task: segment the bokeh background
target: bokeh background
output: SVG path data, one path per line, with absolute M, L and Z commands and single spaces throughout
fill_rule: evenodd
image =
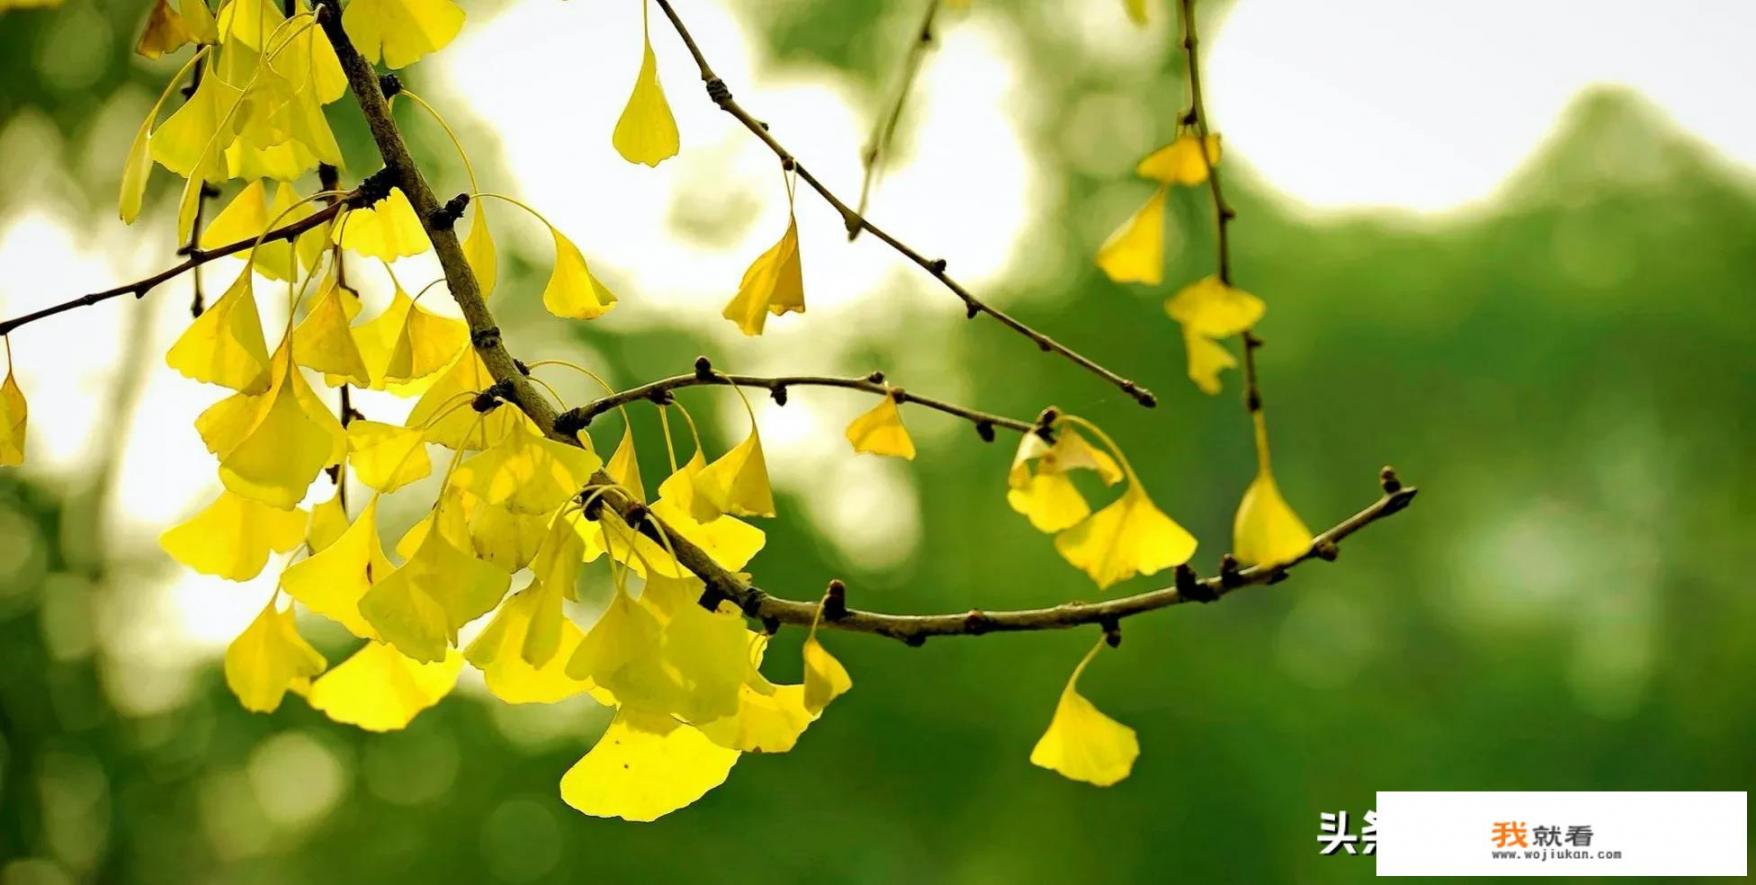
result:
M 862 635 L 827 638 L 857 683 L 787 756 L 745 756 L 726 784 L 695 805 L 648 826 L 581 817 L 559 802 L 556 781 L 607 720 L 591 701 L 507 708 L 470 681 L 402 733 L 373 737 L 329 722 L 293 698 L 271 717 L 243 712 L 225 689 L 217 656 L 266 598 L 273 575 L 243 586 L 188 575 L 159 551 L 155 536 L 214 494 L 212 466 L 188 423 L 213 395 L 162 367 L 161 353 L 187 320 L 189 282 L 63 316 L 14 335 L 16 369 L 32 405 L 31 464 L 0 475 L 0 882 L 1080 881 L 1349 882 L 1372 875 L 1370 858 L 1317 855 L 1318 813 L 1369 810 L 1376 789 L 1749 789 L 1756 780 L 1752 598 L 1743 569 L 1756 528 L 1750 493 L 1756 120 L 1747 113 L 1755 7 L 1727 0 L 1655 12 L 1645 4 L 1240 1 L 1203 7 L 1213 112 L 1236 205 L 1236 280 L 1268 301 L 1261 366 L 1281 487 L 1314 528 L 1372 501 L 1382 463 L 1424 488 L 1416 504 L 1280 586 L 1134 619 L 1081 683 L 1099 706 L 1139 731 L 1144 751 L 1129 781 L 1100 791 L 1032 767 L 1025 760 L 1090 632 L 933 641 L 916 650 Z M 592 365 L 620 386 L 684 370 L 699 352 L 736 371 L 888 372 L 898 384 L 1021 417 L 1052 403 L 1099 421 L 1126 447 L 1160 504 L 1204 540 L 1196 562 L 1211 572 L 1254 462 L 1234 377 L 1211 399 L 1183 379 L 1180 337 L 1159 306 L 1174 284 L 1210 272 L 1212 248 L 1203 194 L 1175 195 L 1166 287 L 1115 286 L 1090 264 L 1096 245 L 1150 193 L 1131 165 L 1172 133 L 1185 88 L 1168 5 L 1137 31 L 1116 2 L 989 2 L 943 17 L 870 214 L 992 300 L 1159 392 L 1149 412 L 985 320 L 964 321 L 958 302 L 874 241 L 847 243 L 833 214 L 807 193 L 798 202 L 810 313 L 778 319 L 753 342 L 717 316 L 745 265 L 785 227 L 786 196 L 772 156 L 707 102 L 676 38 L 657 21 L 652 35 L 685 150 L 655 171 L 621 162 L 608 141 L 640 54 L 637 2 L 465 1 L 471 19 L 458 43 L 404 75 L 460 129 L 487 187 L 527 198 L 577 241 L 623 304 L 589 327 L 552 320 L 536 304 L 550 254 L 541 227 L 508 211 L 495 218 L 506 270 L 496 300 L 516 352 Z M 1002 500 L 1011 441 L 984 446 L 966 425 L 910 412 L 921 455 L 912 465 L 851 454 L 839 431 L 866 403 L 830 390 L 757 409 L 783 510 L 752 570 L 773 591 L 808 599 L 839 575 L 857 605 L 902 612 L 1033 606 L 1099 594 Z M 150 273 L 171 260 L 174 193 L 162 172 L 134 229 L 115 221 L 114 196 L 127 140 L 174 65 L 130 54 L 145 6 L 121 0 L 66 0 L 61 9 L 0 14 L 0 316 Z M 920 3 L 688 0 L 681 10 L 733 91 L 840 193 L 858 191 L 860 145 L 893 87 Z M 435 126 L 406 110 L 405 125 L 442 192 L 463 189 L 462 167 Z M 724 390 L 685 396 L 716 448 L 743 434 L 741 409 Z M 344 101 L 330 110 L 356 176 L 377 166 L 357 115 Z M 796 679 L 798 632 L 784 632 L 768 658 L 771 677 Z M 636 415 L 650 475 L 662 461 L 653 413 Z M 411 290 L 438 273 L 414 259 L 395 270 Z M 369 417 L 396 419 L 397 401 L 365 398 Z M 309 624 L 333 661 L 348 643 Z M 571 398 L 590 392 L 564 371 L 550 378 Z M 416 519 L 421 487 L 389 519 Z M 365 271 L 370 298 L 386 297 L 383 274 Z M 206 276 L 215 291 L 237 268 L 217 264 Z

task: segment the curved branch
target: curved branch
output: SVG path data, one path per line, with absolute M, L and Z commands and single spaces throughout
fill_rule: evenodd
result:
M 1156 398 L 1149 390 L 1097 363 L 1010 315 L 979 299 L 947 274 L 945 259 L 929 259 L 873 223 L 834 194 L 800 163 L 769 131 L 766 125 L 754 117 L 734 99 L 724 81 L 717 77 L 702 52 L 668 0 L 656 0 L 696 62 L 710 98 L 768 146 L 785 167 L 792 170 L 840 214 L 851 236 L 862 230 L 868 232 L 929 273 L 962 300 L 970 317 L 985 313 L 1036 344 L 1042 351 L 1058 354 L 1121 390 L 1146 407 L 1156 406 Z
M 117 297 L 130 294 L 141 299 L 158 285 L 216 259 L 252 248 L 258 243 L 258 237 L 249 237 L 214 249 L 189 249 L 185 260 L 170 268 L 142 279 L 105 290 L 91 293 L 20 316 L 0 322 L 0 337 L 36 321 L 80 307 L 90 306 Z M 310 215 L 269 232 L 259 240 L 263 243 L 292 239 L 328 221 L 349 204 L 358 193 L 357 189 L 338 201 Z
M 851 389 L 881 396 L 888 395 L 900 404 L 913 404 L 969 421 L 976 425 L 986 439 L 992 440 L 992 428 L 1001 427 L 1023 433 L 1036 429 L 1037 424 L 968 408 L 887 385 L 882 371 L 861 377 L 841 377 L 802 375 L 768 377 L 721 373 L 713 370 L 704 360 L 698 361 L 696 374 L 668 377 L 599 398 L 562 414 L 558 419 L 564 427 L 583 428 L 598 416 L 612 409 L 643 400 L 665 403 L 669 401 L 673 391 L 694 386 L 731 386 L 763 389 L 784 406 L 788 389 L 795 387 L 825 387 Z
M 905 56 L 901 78 L 889 108 L 875 122 L 874 129 L 861 155 L 864 172 L 856 211 L 862 215 L 867 211 L 871 191 L 880 170 L 880 162 L 888 152 L 903 111 L 926 54 L 934 45 L 934 26 L 942 0 L 927 0 L 925 13 Z M 856 238 L 861 228 L 856 227 L 849 230 L 850 241 Z
M 1317 536 L 1304 554 L 1285 564 L 1253 567 L 1203 579 L 1180 567 L 1177 585 L 1096 603 L 1075 602 L 1042 609 L 986 612 L 981 610 L 933 615 L 896 615 L 826 607 L 820 621 L 816 621 L 820 605 L 779 599 L 754 591 L 755 598 L 745 602 L 745 611 L 770 622 L 810 626 L 815 620 L 820 626 L 880 635 L 917 646 L 932 636 L 972 636 L 995 632 L 1015 632 L 1062 629 L 1097 623 L 1113 634 L 1122 618 L 1190 602 L 1211 602 L 1245 586 L 1276 583 L 1288 577 L 1291 569 L 1312 559 L 1335 560 L 1341 541 L 1366 526 L 1405 509 L 1419 490 L 1401 486 L 1392 470 L 1384 468 L 1384 495 L 1371 505 Z

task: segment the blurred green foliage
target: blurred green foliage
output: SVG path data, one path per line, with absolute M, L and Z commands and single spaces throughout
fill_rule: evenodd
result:
M 107 594 L 128 594 L 127 577 L 67 552 L 94 529 L 51 491 L 0 478 L 0 866 L 19 881 L 55 881 L 48 858 L 79 880 L 124 882 L 941 881 L 1349 882 L 1371 875 L 1370 859 L 1317 856 L 1318 812 L 1370 809 L 1376 789 L 1747 789 L 1756 779 L 1753 602 L 1736 567 L 1756 530 L 1749 492 L 1756 190 L 1635 98 L 1606 92 L 1577 103 L 1557 136 L 1491 206 L 1432 222 L 1385 214 L 1309 222 L 1254 189 L 1242 156 L 1235 175 L 1237 283 L 1268 298 L 1261 362 L 1281 487 L 1315 529 L 1371 501 L 1376 469 L 1387 460 L 1424 491 L 1412 509 L 1347 543 L 1337 564 L 1309 566 L 1284 585 L 1128 621 L 1121 651 L 1100 657 L 1083 686 L 1100 707 L 1139 730 L 1144 752 L 1131 779 L 1104 791 L 1065 781 L 1024 761 L 1091 632 L 934 641 L 917 650 L 869 637 L 827 636 L 857 684 L 788 756 L 746 756 L 726 784 L 692 807 L 649 826 L 582 818 L 559 803 L 555 781 L 602 725 L 587 703 L 555 715 L 452 698 L 399 734 L 376 737 L 331 724 L 295 701 L 270 718 L 241 711 L 211 665 L 187 707 L 142 717 L 109 708 L 104 663 L 89 643 L 58 641 Z M 1057 402 L 1099 421 L 1127 447 L 1160 504 L 1206 541 L 1197 562 L 1210 572 L 1251 469 L 1247 421 L 1234 392 L 1207 399 L 1182 379 L 1182 349 L 1153 292 L 1111 285 L 1088 264 L 1099 181 L 1073 168 L 1049 125 L 1033 134 L 1071 182 L 1049 254 L 1063 254 L 1050 297 L 1024 303 L 1018 314 L 1159 391 L 1162 405 L 1148 412 L 986 323 L 970 323 L 933 356 L 871 349 L 899 378 L 968 373 L 971 403 L 1020 416 Z M 800 518 L 776 520 L 755 569 L 765 587 L 804 598 L 831 575 L 848 580 L 854 604 L 902 612 L 1043 605 L 1096 593 L 1001 501 L 1009 444 L 983 446 L 973 435 L 927 450 L 911 468 L 922 500 L 920 549 L 899 568 L 871 575 L 844 561 Z M 76 143 L 109 93 L 155 79 L 127 60 L 136 4 L 67 0 L 80 40 L 53 14 L 0 18 L 0 120 L 42 110 Z M 775 53 L 847 65 L 873 84 L 874 104 L 916 13 L 875 3 L 743 5 L 773 36 Z M 600 344 L 620 380 L 671 374 L 702 348 L 686 335 L 651 333 Z M 1166 277 L 1185 281 L 1208 271 L 1202 195 L 1181 193 L 1172 211 L 1189 238 Z M 1089 89 L 1180 95 L 1174 56 L 1149 90 L 1078 73 L 1043 83 L 1049 108 L 1069 106 Z M 330 785 L 337 799 L 314 819 L 274 803 L 286 771 Z M 1055 57 L 1058 40 L 1027 7 L 1011 6 L 1034 57 Z M 798 632 L 785 632 L 769 655 L 773 677 L 796 678 Z M 1174 124 L 1175 101 L 1141 102 L 1163 136 Z

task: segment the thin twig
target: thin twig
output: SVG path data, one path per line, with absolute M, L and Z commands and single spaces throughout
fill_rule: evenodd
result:
M 754 117 L 733 98 L 728 87 L 714 72 L 696 42 L 668 0 L 656 0 L 695 61 L 710 98 L 768 146 L 786 169 L 792 170 L 840 214 L 848 231 L 865 230 L 928 272 L 961 300 L 969 317 L 985 313 L 1036 344 L 1043 351 L 1059 355 L 1117 387 L 1145 407 L 1156 405 L 1156 398 L 1149 390 L 1097 363 L 1008 314 L 979 299 L 947 274 L 945 259 L 930 259 L 877 226 L 838 197 L 811 173 L 778 141 L 765 124 Z
M 0 337 L 33 322 L 77 308 L 90 306 L 125 294 L 143 298 L 158 285 L 219 258 L 250 249 L 258 243 L 258 237 L 251 236 L 213 249 L 197 249 L 190 251 L 185 260 L 165 270 L 133 282 L 80 296 L 30 313 L 0 322 Z M 329 221 L 348 204 L 359 191 L 348 193 L 341 202 L 325 207 L 310 215 L 270 231 L 259 240 L 263 243 L 290 240 Z
M 868 208 L 871 189 L 878 175 L 882 159 L 887 155 L 903 111 L 927 52 L 935 46 L 934 25 L 942 0 L 928 0 L 922 21 L 915 32 L 904 60 L 903 70 L 891 104 L 887 112 L 880 116 L 862 153 L 863 175 L 857 212 L 863 216 Z M 849 229 L 849 241 L 855 239 L 862 228 L 857 227 Z
M 720 373 L 709 368 L 692 374 L 669 377 L 604 396 L 564 413 L 560 419 L 564 426 L 584 427 L 599 415 L 616 408 L 643 400 L 668 403 L 673 390 L 704 385 L 748 387 L 766 390 L 778 401 L 784 404 L 788 389 L 795 387 L 829 387 L 855 390 L 881 396 L 888 395 L 900 404 L 913 404 L 969 421 L 977 426 L 1000 427 L 1023 433 L 1037 429 L 1034 423 L 968 408 L 886 384 L 884 373 L 876 372 L 860 377 L 843 377 L 803 375 L 769 377 Z

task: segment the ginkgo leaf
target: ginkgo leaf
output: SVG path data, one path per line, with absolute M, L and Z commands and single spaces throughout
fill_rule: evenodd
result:
M 1054 771 L 1070 779 L 1102 786 L 1110 786 L 1126 778 L 1139 754 L 1139 742 L 1134 730 L 1106 716 L 1077 691 L 1077 680 L 1104 644 L 1101 639 L 1075 669 L 1062 693 L 1048 728 L 1033 749 L 1030 758 L 1032 764 Z
M 676 155 L 681 147 L 677 126 L 657 75 L 656 60 L 649 37 L 643 36 L 644 45 L 641 65 L 630 97 L 614 129 L 612 142 L 619 154 L 627 161 L 655 167 L 664 160 Z
M 434 662 L 443 659 L 455 644 L 458 628 L 493 609 L 499 603 L 509 584 L 509 574 L 456 548 L 438 532 L 429 532 L 410 560 L 384 580 L 373 585 L 359 601 L 360 613 L 382 638 L 416 661 Z
M 428 475 L 431 471 L 431 462 L 427 454 L 422 433 L 418 430 L 367 420 L 354 420 L 346 429 L 350 453 L 349 462 L 361 482 L 380 492 L 388 493 Z
M 309 526 L 306 533 L 306 543 L 313 554 L 322 552 L 343 535 L 350 526 L 340 487 L 330 499 L 315 506 L 311 510 Z
M 424 253 L 432 247 L 419 218 L 405 194 L 398 188 L 393 187 L 386 197 L 370 206 L 349 211 L 335 229 L 334 242 L 353 252 L 387 261 Z
M 427 311 L 398 286 L 389 305 L 377 316 L 353 329 L 354 340 L 371 380 L 371 388 L 399 392 L 412 383 L 442 371 L 452 364 L 458 353 L 467 347 L 469 340 L 468 326 L 463 321 Z
M 553 269 L 542 295 L 543 304 L 554 315 L 559 317 L 589 320 L 603 315 L 615 306 L 617 297 L 592 274 L 583 255 L 577 247 L 557 229 L 550 226 L 556 252 Z
M 823 647 L 813 634 L 805 640 L 802 653 L 804 665 L 803 700 L 805 708 L 815 714 L 852 687 L 852 680 L 844 666 Z
M 250 274 L 246 269 L 223 295 L 194 320 L 167 352 L 166 363 L 188 378 L 227 387 L 250 395 L 268 390 L 272 382 L 271 361 L 264 338 Z
M 255 238 L 267 231 L 272 220 L 293 204 L 271 207 L 265 186 L 260 179 L 249 183 L 206 224 L 199 239 L 200 248 L 212 249 L 238 241 Z M 255 271 L 271 279 L 286 280 L 292 276 L 292 247 L 285 241 L 265 242 L 255 249 L 237 253 L 239 257 L 249 258 L 255 253 L 251 264 Z M 314 211 L 307 206 L 294 209 L 281 219 L 281 224 L 294 222 Z
M 0 385 L 0 466 L 16 466 L 24 462 L 28 419 L 28 404 L 9 366 L 5 380 Z
M 253 712 L 268 713 L 277 709 L 288 689 L 303 693 L 309 689 L 310 679 L 324 672 L 327 662 L 321 654 L 299 635 L 292 610 L 278 611 L 272 599 L 254 620 L 227 648 L 224 659 L 224 671 L 227 684 L 244 708 Z
M 646 493 L 642 482 L 635 443 L 631 424 L 625 423 L 624 432 L 618 445 L 604 468 L 609 477 L 625 490 L 636 500 L 642 502 L 646 502 Z
M 738 707 L 739 689 L 749 669 L 747 630 L 739 613 L 729 605 L 711 613 L 697 603 L 702 593 L 699 580 L 652 577 L 638 601 L 619 590 L 567 661 L 567 674 L 576 679 L 589 679 L 620 704 L 672 715 L 689 722 L 708 722 L 734 713 Z
M 224 176 L 224 151 L 235 135 L 235 120 L 232 112 L 242 96 L 242 91 L 219 76 L 204 76 L 193 95 L 153 130 L 150 144 L 151 158 L 182 178 L 217 179 Z
M 489 504 L 467 493 L 462 496 L 466 503 L 467 529 L 471 547 L 477 557 L 507 571 L 517 570 L 532 562 L 541 547 L 548 530 L 548 514 L 534 514 L 518 512 L 501 505 Z
M 127 152 L 121 178 L 118 211 L 120 219 L 126 224 L 131 224 L 138 217 L 143 205 L 145 191 L 152 167 L 149 139 L 157 111 L 157 106 L 138 129 Z
M 195 40 L 195 36 L 191 33 L 178 11 L 172 8 L 168 0 L 156 0 L 149 12 L 143 31 L 135 46 L 136 53 L 150 59 L 156 59 Z M 182 0 L 186 4 L 198 0 Z
M 204 44 L 213 44 L 219 41 L 216 19 L 206 5 L 205 0 L 179 0 L 179 13 L 184 25 L 194 40 Z
M 896 399 L 887 393 L 874 408 L 856 418 L 847 427 L 844 433 L 856 452 L 898 457 L 912 461 L 917 451 L 903 423 Z
M 242 495 L 279 507 L 292 507 L 304 498 L 307 488 L 320 470 L 338 462 L 346 455 L 346 435 L 326 404 L 317 399 L 296 368 L 289 365 L 284 346 L 274 359 L 274 380 L 269 390 L 261 395 L 237 394 L 211 407 L 197 419 L 197 428 L 211 451 L 220 458 L 220 478 L 227 488 Z
M 297 364 L 324 373 L 330 378 L 362 387 L 369 387 L 372 380 L 351 328 L 352 309 L 357 308 L 357 298 L 348 294 L 331 275 L 320 284 L 315 303 L 295 328 L 292 335 L 292 353 Z
M 699 731 L 661 714 L 648 713 L 623 705 L 593 748 L 567 771 L 560 784 L 562 798 L 574 809 L 595 817 L 614 817 L 634 821 L 650 821 L 690 804 L 724 781 L 741 754 L 714 744 Z
M 721 746 L 746 752 L 788 753 L 818 715 L 805 705 L 805 687 L 801 684 L 775 685 L 752 668 L 749 678 L 740 688 L 738 713 L 698 726 L 708 738 Z M 754 641 L 760 644 L 766 637 L 756 637 Z
M 1161 187 L 1152 194 L 1148 201 L 1104 242 L 1096 254 L 1096 264 L 1114 282 L 1156 285 L 1162 282 L 1165 257 L 1165 216 L 1166 188 Z
M 244 46 L 259 52 L 263 50 L 267 40 L 285 20 L 280 3 L 275 0 L 229 0 L 222 5 L 217 18 L 218 33 L 228 43 Z
M 1166 301 L 1165 310 L 1170 317 L 1182 324 L 1187 354 L 1189 376 L 1204 393 L 1215 394 L 1220 390 L 1219 372 L 1236 365 L 1236 359 L 1216 340 L 1244 332 L 1258 322 L 1265 312 L 1265 304 L 1254 295 L 1226 284 L 1216 276 L 1209 276 L 1186 286 Z
M 469 398 L 493 385 L 496 380 L 473 348 L 464 348 L 445 371 L 436 377 L 411 410 L 404 425 L 411 427 L 424 427 L 428 441 L 459 450 L 481 450 L 497 443 L 510 433 L 525 432 L 518 409 L 499 408 L 480 415 L 464 404 Z
M 1091 470 L 1108 486 L 1122 479 L 1122 471 L 1109 455 L 1093 446 L 1073 427 L 1062 424 L 1055 429 L 1053 445 L 1034 432 L 1023 435 L 1008 475 L 1008 503 L 1016 511 L 1027 516 L 1034 527 L 1045 533 L 1057 532 L 1077 523 L 1089 514 L 1089 506 L 1068 475 L 1071 470 Z
M 1205 138 L 1207 158 L 1203 159 L 1200 146 L 1204 141 L 1193 134 L 1186 133 L 1142 159 L 1136 167 L 1136 174 L 1169 185 L 1196 185 L 1207 181 L 1210 167 L 1219 165 L 1221 154 L 1220 137 L 1211 135 Z
M 1310 550 L 1313 539 L 1311 532 L 1283 498 L 1274 479 L 1270 465 L 1265 418 L 1259 409 L 1253 412 L 1258 460 L 1258 473 L 1241 500 L 1234 522 L 1233 555 L 1244 565 L 1270 565 L 1290 562 L 1304 555 Z
M 503 506 L 512 511 L 525 514 L 549 514 L 578 492 L 601 465 L 600 459 L 590 451 L 530 433 L 517 432 L 509 434 L 494 446 L 466 460 L 452 472 L 451 482 L 490 505 Z
M 439 702 L 454 687 L 463 663 L 463 657 L 455 652 L 448 652 L 441 661 L 424 664 L 409 658 L 385 643 L 369 642 L 345 661 L 330 670 L 312 684 L 308 697 L 309 704 L 335 721 L 377 732 L 398 730 L 407 726 L 417 714 Z
M 386 68 L 399 69 L 443 48 L 453 40 L 463 25 L 465 14 L 452 0 L 354 0 L 344 11 L 342 20 L 345 31 L 368 61 L 376 63 L 382 57 Z
M 464 658 L 482 672 L 489 691 L 505 703 L 551 703 L 594 690 L 591 681 L 571 678 L 565 670 L 568 660 L 583 638 L 583 632 L 569 620 L 561 619 L 556 625 L 556 652 L 540 666 L 534 666 L 523 658 L 521 650 L 527 641 L 538 611 L 547 605 L 545 588 L 537 581 L 512 596 L 502 604 L 489 623 L 464 650 Z
M 249 580 L 261 572 L 271 551 L 284 553 L 293 550 L 306 538 L 307 515 L 304 511 L 273 507 L 223 489 L 215 500 L 189 520 L 165 531 L 160 537 L 160 545 L 173 559 L 198 572 L 237 581 Z
M 1117 500 L 1056 536 L 1055 546 L 1066 560 L 1090 576 L 1102 589 L 1138 574 L 1151 574 L 1187 561 L 1196 548 L 1196 539 L 1158 509 L 1137 484 L 1131 484 Z
M 541 546 L 532 559 L 531 568 L 540 592 L 533 597 L 525 639 L 518 649 L 524 662 L 536 667 L 546 666 L 559 652 L 564 625 L 568 623 L 563 611 L 563 599 L 574 595 L 574 588 L 583 565 L 585 541 L 563 518 L 555 517 L 552 522 Z
M 489 227 L 486 213 L 479 199 L 472 203 L 472 219 L 469 233 L 462 239 L 461 248 L 478 282 L 481 294 L 485 298 L 492 295 L 497 281 L 498 266 L 497 249 Z
M 745 516 L 773 517 L 776 511 L 759 435 L 753 425 L 750 435 L 744 441 L 695 474 L 692 480 L 694 492 L 690 502 L 691 513 L 698 522 L 707 523 L 717 519 L 723 513 Z
M 744 334 L 751 336 L 762 334 L 768 314 L 780 315 L 790 311 L 805 312 L 805 306 L 796 222 L 790 216 L 788 228 L 781 238 L 750 265 L 740 282 L 738 292 L 723 310 L 722 315 L 736 324 Z

